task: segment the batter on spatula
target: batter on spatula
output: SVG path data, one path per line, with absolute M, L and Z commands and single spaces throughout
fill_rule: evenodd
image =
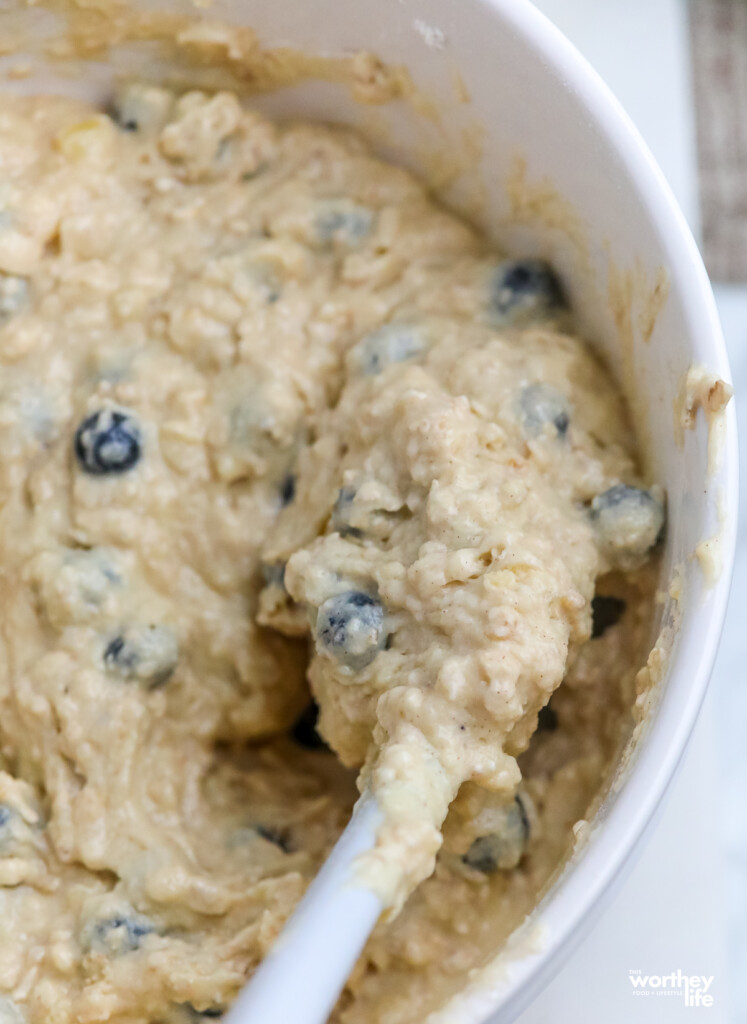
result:
M 271 565 L 284 567 L 283 589 L 306 609 L 315 646 L 309 677 L 321 709 L 321 731 L 347 765 L 364 764 L 362 782 L 373 789 L 388 819 L 365 869 L 387 900 L 396 902 L 432 872 L 446 810 L 465 781 L 484 787 L 486 813 L 512 800 L 521 776 L 516 761 L 537 726 L 537 714 L 561 682 L 577 650 L 590 637 L 596 577 L 611 568 L 636 569 L 646 558 L 664 525 L 658 494 L 642 489 L 626 447 L 623 409 L 607 378 L 584 346 L 551 325 L 563 315 L 561 287 L 546 265 L 535 261 L 497 263 L 470 260 L 432 274 L 386 323 L 358 339 L 346 356 L 346 382 L 337 405 L 320 417 L 317 440 L 300 454 L 295 499 L 281 514 L 265 549 Z M 288 607 L 280 604 L 276 622 L 281 630 Z

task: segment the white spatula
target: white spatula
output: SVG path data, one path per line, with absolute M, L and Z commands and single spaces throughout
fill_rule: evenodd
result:
M 359 855 L 373 848 L 381 813 L 373 797 L 364 795 L 359 801 L 348 825 L 275 944 L 225 1018 L 227 1024 L 323 1024 L 327 1019 L 351 971 L 383 909 L 382 900 L 372 891 L 362 886 L 355 876 L 354 863 Z

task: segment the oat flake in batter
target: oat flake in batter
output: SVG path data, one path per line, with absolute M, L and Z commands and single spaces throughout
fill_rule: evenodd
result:
M 355 136 L 315 125 L 274 126 L 227 93 L 211 96 L 128 85 L 107 113 L 62 98 L 3 99 L 0 115 L 0 1017 L 32 1024 L 175 1024 L 219 1017 L 268 948 L 349 817 L 358 768 L 387 811 L 387 824 L 364 870 L 395 904 L 425 878 L 396 919 L 379 924 L 334 1014 L 340 1024 L 424 1022 L 526 915 L 568 848 L 570 829 L 598 792 L 628 727 L 635 671 L 643 656 L 655 569 L 645 563 L 663 527 L 662 495 L 642 488 L 623 402 L 596 358 L 571 333 L 562 287 L 543 262 L 502 260 L 470 227 L 438 207 L 410 174 L 374 159 Z M 322 711 L 316 730 L 306 676 Z

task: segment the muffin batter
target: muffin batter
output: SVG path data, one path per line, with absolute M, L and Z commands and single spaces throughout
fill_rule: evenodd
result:
M 0 116 L 0 925 L 0 1022 L 153 1024 L 219 1017 L 270 945 L 349 816 L 359 766 L 387 812 L 387 824 L 365 870 L 395 904 L 426 877 L 397 919 L 380 924 L 335 1012 L 342 1024 L 420 1022 L 485 961 L 528 911 L 567 849 L 570 829 L 597 793 L 629 724 L 633 676 L 643 654 L 655 570 L 646 561 L 663 527 L 662 495 L 642 487 L 623 401 L 594 357 L 571 333 L 562 286 L 543 262 L 502 260 L 470 227 L 435 205 L 409 173 L 374 159 L 353 135 L 315 125 L 274 126 L 227 93 L 175 95 L 149 86 L 129 85 L 105 114 L 63 98 L 4 99 Z M 317 732 L 306 674 L 322 711 Z

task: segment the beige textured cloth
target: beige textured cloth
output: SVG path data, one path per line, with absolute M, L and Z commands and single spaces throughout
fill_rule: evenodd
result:
M 747 0 L 690 0 L 690 19 L 696 111 L 704 257 L 711 276 L 720 281 L 747 281 Z

